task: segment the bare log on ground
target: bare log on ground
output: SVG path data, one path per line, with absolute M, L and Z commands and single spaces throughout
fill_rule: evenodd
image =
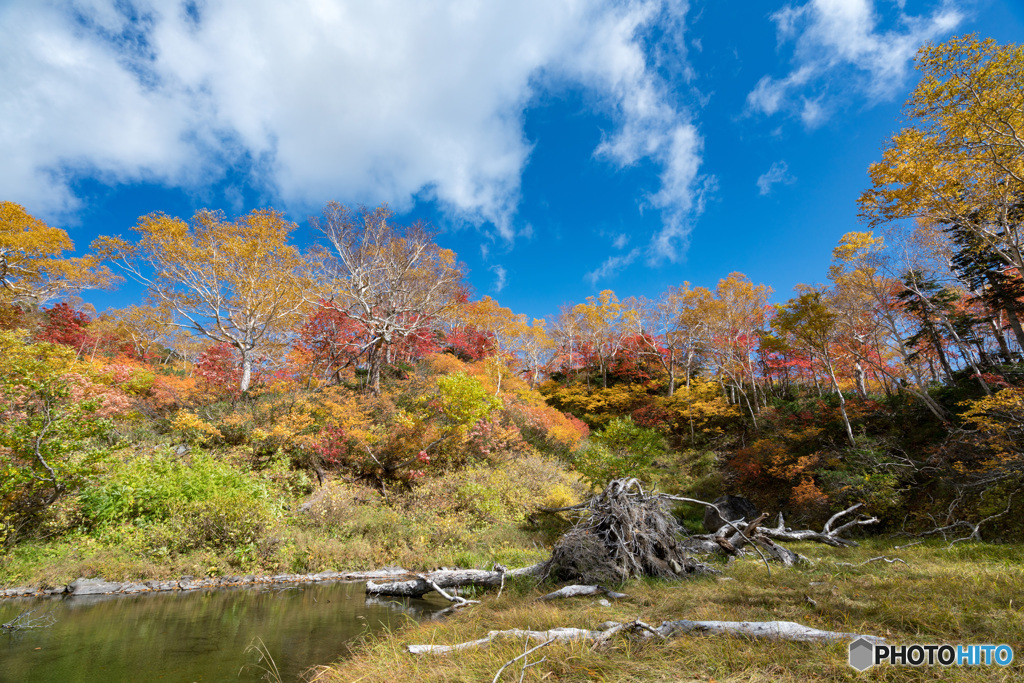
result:
M 469 600 L 457 595 L 451 595 L 433 581 L 420 574 L 419 578 L 426 582 L 432 590 L 438 593 L 444 599 L 452 603 L 452 608 L 458 608 L 481 603 L 477 600 Z
M 842 562 L 837 562 L 835 566 L 854 567 L 859 567 L 877 561 L 883 561 L 888 564 L 901 563 L 908 566 L 910 565 L 904 560 L 900 558 L 890 558 L 883 556 L 877 556 L 879 557 L 874 557 L 857 564 Z
M 445 589 L 469 586 L 502 586 L 505 577 L 518 576 L 538 576 L 545 570 L 545 563 L 508 571 L 491 571 L 471 569 L 441 569 L 407 580 L 378 583 L 371 580 L 366 583 L 366 594 L 371 595 L 380 595 L 402 597 L 420 597 L 439 588 Z
M 606 622 L 602 630 L 593 630 L 573 628 L 557 628 L 544 631 L 535 631 L 516 629 L 489 632 L 485 638 L 452 645 L 408 645 L 407 650 L 413 654 L 431 654 L 438 655 L 470 649 L 485 647 L 495 640 L 526 638 L 547 644 L 554 642 L 589 642 L 599 645 L 605 644 L 615 635 L 629 633 L 640 639 L 665 639 L 685 634 L 694 635 L 736 636 L 762 639 L 804 642 L 825 642 L 850 641 L 860 638 L 877 643 L 885 642 L 884 638 L 860 634 L 819 630 L 793 622 L 783 621 L 755 622 L 705 621 L 675 620 L 663 622 L 659 627 L 652 627 L 640 621 L 624 623 Z
M 619 599 L 629 597 L 625 594 L 616 592 L 601 586 L 595 585 L 570 585 L 539 598 L 539 600 L 544 601 L 556 599 L 604 594 L 613 599 Z

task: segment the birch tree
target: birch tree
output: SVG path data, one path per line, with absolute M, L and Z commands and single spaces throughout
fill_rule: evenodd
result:
M 167 306 L 182 317 L 171 324 L 214 341 L 232 346 L 240 355 L 242 370 L 239 389 L 244 392 L 250 387 L 254 362 L 258 354 L 282 343 L 289 330 L 300 318 L 306 305 L 304 295 L 311 287 L 307 264 L 297 248 L 286 243 L 296 224 L 285 220 L 282 213 L 271 209 L 261 209 L 229 222 L 220 211 L 201 210 L 189 222 L 161 213 L 150 214 L 141 218 L 134 229 L 139 239 L 133 243 L 118 237 L 100 237 L 93 245 L 132 278 L 148 287 L 152 299 Z
M 453 317 L 465 299 L 464 272 L 454 252 L 437 245 L 431 232 L 421 222 L 405 228 L 394 223 L 392 212 L 385 206 L 354 211 L 337 202 L 329 202 L 319 217 L 311 217 L 311 225 L 325 236 L 330 247 L 321 253 L 322 278 L 330 300 L 367 329 L 367 339 L 363 349 L 368 355 L 368 385 L 373 394 L 379 394 L 381 368 L 388 360 L 391 349 L 398 342 Z

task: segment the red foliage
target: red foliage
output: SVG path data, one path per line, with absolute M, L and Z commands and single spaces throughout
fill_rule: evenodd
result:
M 318 309 L 298 330 L 299 337 L 294 346 L 309 358 L 313 371 L 338 381 L 341 370 L 357 363 L 369 350 L 373 337 L 366 324 L 354 318 L 331 302 L 321 301 Z M 416 361 L 440 349 L 434 332 L 427 326 L 408 336 L 394 340 L 390 348 L 391 361 Z
M 346 460 L 349 451 L 347 433 L 341 426 L 326 428 L 321 431 L 319 440 L 312 445 L 313 451 L 319 456 L 323 463 L 329 466 L 338 466 Z
M 62 302 L 44 310 L 45 318 L 40 330 L 36 335 L 36 339 L 40 341 L 66 345 L 74 349 L 79 353 L 87 346 L 91 345 L 95 340 L 86 328 L 91 321 L 90 317 L 85 313 L 74 309 L 66 303 Z
M 330 302 L 321 301 L 320 307 L 299 329 L 299 338 L 294 345 L 309 355 L 314 369 L 321 371 L 328 377 L 334 377 L 344 368 L 354 363 L 362 353 L 369 340 L 368 332 L 364 325 Z
M 655 404 L 648 404 L 632 411 L 631 416 L 635 424 L 643 427 L 656 429 L 665 433 L 670 433 L 673 427 L 672 416 L 672 412 L 662 407 Z
M 452 329 L 445 337 L 446 350 L 452 353 L 465 362 L 473 362 L 494 355 L 497 349 L 495 336 L 492 332 L 482 331 L 473 326 L 463 326 Z
M 240 361 L 235 350 L 231 345 L 224 343 L 209 346 L 199 357 L 196 363 L 196 371 L 199 376 L 216 395 L 223 397 L 235 397 L 240 394 L 239 389 L 242 373 Z

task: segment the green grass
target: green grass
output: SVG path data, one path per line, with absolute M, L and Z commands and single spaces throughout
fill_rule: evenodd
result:
M 1016 649 L 1016 661 L 1009 667 L 875 667 L 860 675 L 846 664 L 847 646 L 776 643 L 738 638 L 680 636 L 665 642 L 634 643 L 624 638 L 598 651 L 580 644 L 547 646 L 530 657 L 530 662 L 544 661 L 525 670 L 526 681 L 818 681 L 1008 681 L 1024 679 L 1024 565 L 1021 545 L 959 545 L 948 551 L 945 545 L 922 545 L 894 552 L 893 542 L 877 539 L 850 550 L 801 543 L 792 547 L 816 560 L 814 568 L 774 569 L 770 580 L 760 560 L 744 559 L 724 569 L 725 575 L 677 582 L 632 581 L 622 589 L 631 597 L 602 608 L 595 597 L 538 603 L 535 598 L 551 589 L 519 582 L 499 598 L 485 596 L 482 603 L 441 622 L 429 622 L 364 641 L 347 661 L 312 673 L 318 681 L 489 681 L 504 663 L 523 652 L 522 642 L 498 642 L 490 647 L 442 656 L 412 656 L 403 649 L 409 643 L 450 644 L 480 638 L 490 630 L 514 628 L 541 630 L 557 626 L 596 627 L 605 620 L 626 621 L 639 618 L 653 625 L 667 619 L 722 620 L 787 620 L 822 629 L 879 635 L 895 643 L 1008 643 Z M 903 557 L 910 565 L 874 563 L 855 568 L 837 566 L 837 562 L 855 563 L 882 554 Z M 518 681 L 522 670 L 517 663 L 504 672 L 501 681 Z

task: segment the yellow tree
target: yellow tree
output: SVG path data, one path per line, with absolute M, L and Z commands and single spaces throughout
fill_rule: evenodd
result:
M 905 115 L 912 125 L 895 136 L 884 151 L 881 161 L 870 166 L 872 185 L 859 199 L 863 215 L 874 225 L 911 218 L 965 232 L 976 247 L 992 254 L 1019 273 L 1024 273 L 1021 222 L 1024 205 L 1024 49 L 1017 45 L 999 46 L 993 39 L 980 42 L 973 35 L 923 47 L 916 58 L 922 77 L 906 106 Z
M 12 304 L 37 308 L 48 301 L 88 289 L 107 288 L 117 281 L 95 256 L 76 258 L 60 258 L 63 253 L 75 248 L 66 231 L 49 225 L 27 213 L 21 205 L 4 200 L 0 205 L 0 300 Z
M 703 287 L 691 288 L 690 283 L 686 282 L 681 286 L 669 287 L 655 302 L 645 298 L 629 299 L 624 302 L 627 312 L 623 320 L 637 342 L 645 348 L 645 355 L 654 356 L 668 376 L 667 397 L 671 398 L 676 390 L 679 370 L 683 370 L 686 383 L 688 387 L 694 365 L 707 342 L 708 326 L 701 312 L 708 310 L 708 303 L 712 297 L 710 291 Z
M 526 334 L 528 328 L 525 314 L 514 314 L 509 308 L 501 307 L 497 301 L 485 295 L 481 300 L 467 303 L 462 308 L 459 314 L 460 321 L 475 328 L 479 331 L 492 334 L 497 347 L 496 352 L 486 359 L 487 367 L 495 375 L 496 393 L 500 393 L 502 378 L 509 369 L 509 364 L 513 361 L 519 340 Z
M 135 244 L 117 237 L 100 237 L 93 247 L 111 259 L 132 278 L 148 287 L 151 298 L 176 312 L 184 320 L 173 324 L 216 342 L 230 345 L 240 353 L 242 370 L 239 389 L 245 392 L 250 386 L 254 361 L 259 354 L 274 348 L 283 341 L 283 336 L 300 317 L 305 306 L 304 294 L 311 286 L 306 263 L 296 248 L 286 243 L 296 224 L 285 220 L 282 213 L 272 209 L 262 209 L 228 222 L 220 212 L 202 210 L 195 215 L 191 223 L 162 213 L 143 216 L 134 230 L 139 238 Z
M 766 323 L 767 299 L 772 290 L 766 285 L 754 285 L 744 274 L 736 272 L 719 281 L 714 292 L 714 298 L 700 301 L 700 308 L 705 309 L 698 313 L 708 326 L 708 357 L 713 362 L 720 377 L 728 378 L 731 386 L 745 400 L 755 428 L 757 423 L 755 414 L 760 411 L 754 367 L 754 357 L 760 334 Z
M 556 346 L 555 342 L 547 332 L 545 319 L 533 319 L 532 324 L 528 325 L 524 324 L 519 331 L 519 336 L 515 343 L 529 375 L 529 383 L 531 388 L 535 388 L 539 382 L 541 370 L 548 365 Z
M 604 290 L 596 297 L 588 297 L 585 304 L 578 304 L 572 308 L 572 313 L 578 322 L 582 342 L 587 346 L 597 363 L 602 379 L 602 386 L 607 388 L 607 378 L 608 368 L 616 352 L 620 350 L 623 338 L 621 325 L 626 309 L 620 302 L 612 290 Z
M 149 305 L 143 306 L 133 305 L 123 309 L 110 312 L 118 323 L 118 331 L 125 337 L 130 339 L 139 358 L 145 359 L 156 346 L 170 342 L 173 329 L 173 313 L 165 306 L 155 306 Z

